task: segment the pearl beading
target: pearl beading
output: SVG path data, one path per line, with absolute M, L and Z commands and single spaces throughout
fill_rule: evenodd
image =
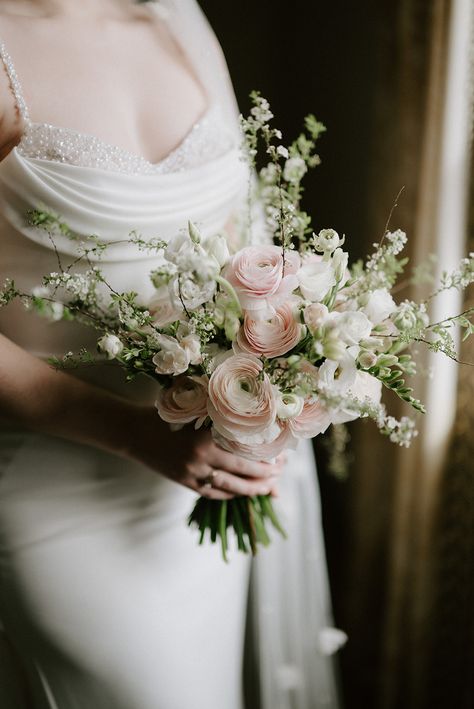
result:
M 0 40 L 0 58 L 4 64 L 16 105 L 23 120 L 27 123 L 29 122 L 29 114 L 27 105 L 24 99 L 22 90 L 12 59 L 8 52 L 4 43 Z
M 25 124 L 24 134 L 15 149 L 19 154 L 27 158 L 40 159 L 88 168 L 96 168 L 131 175 L 148 175 L 173 173 L 196 167 L 221 156 L 231 149 L 233 140 L 225 125 L 219 105 L 215 104 L 192 127 L 180 144 L 158 163 L 153 163 L 141 156 L 105 141 L 93 135 L 46 123 L 32 122 L 29 117 L 29 113 L 13 62 L 3 42 L 0 42 L 0 57 L 4 63 L 16 104 Z

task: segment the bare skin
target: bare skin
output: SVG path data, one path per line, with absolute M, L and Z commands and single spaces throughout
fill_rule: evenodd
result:
M 207 95 L 187 64 L 186 59 L 160 22 L 153 20 L 147 10 L 122 0 L 0 0 L 0 35 L 8 39 L 8 47 L 22 81 L 32 120 L 65 126 L 94 135 L 157 163 L 176 146 L 207 107 Z M 209 432 L 197 432 L 190 426 L 170 436 L 168 426 L 160 421 L 154 408 L 135 404 L 50 367 L 0 335 L 0 416 L 16 425 L 97 447 L 140 462 L 171 479 L 213 499 L 228 499 L 234 496 L 274 493 L 283 462 L 282 457 L 275 464 L 251 462 L 222 450 L 214 444 Z M 24 127 L 15 107 L 6 75 L 0 69 L 0 161 L 20 140 Z M 212 488 L 202 486 L 212 470 L 217 470 Z M 67 62 L 58 62 L 58 56 L 67 56 Z

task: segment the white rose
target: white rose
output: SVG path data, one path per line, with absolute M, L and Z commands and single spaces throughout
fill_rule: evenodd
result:
M 284 166 L 283 176 L 286 181 L 293 183 L 299 182 L 307 171 L 307 167 L 305 162 L 302 158 L 298 157 L 293 157 L 286 160 L 285 167 Z
M 116 336 L 111 334 L 107 334 L 98 340 L 98 345 L 99 349 L 106 354 L 109 359 L 113 359 L 121 353 L 123 349 L 123 344 L 120 339 Z
M 362 339 L 368 338 L 372 330 L 372 324 L 365 314 L 359 311 L 353 311 L 339 312 L 335 311 L 331 313 L 330 318 L 334 323 L 337 328 L 340 339 L 349 345 L 358 345 Z
M 226 239 L 221 235 L 217 234 L 205 239 L 204 247 L 208 255 L 214 258 L 221 269 L 226 264 L 230 257 L 230 255 Z
M 300 415 L 303 409 L 304 403 L 304 399 L 296 394 L 290 393 L 283 393 L 277 392 L 277 417 L 283 420 L 294 418 Z
M 310 259 L 306 259 L 297 274 L 301 292 L 306 299 L 315 302 L 323 300 L 330 290 L 336 283 L 335 275 L 331 263 L 322 260 Z
M 160 374 L 173 375 L 177 375 L 186 372 L 190 363 L 189 355 L 185 348 L 181 346 L 175 338 L 166 335 L 158 334 L 156 339 L 161 349 L 153 358 L 153 362 L 155 365 L 155 371 Z
M 389 292 L 384 289 L 378 289 L 370 293 L 367 303 L 363 309 L 363 311 L 374 325 L 378 325 L 392 314 L 397 308 L 396 304 Z

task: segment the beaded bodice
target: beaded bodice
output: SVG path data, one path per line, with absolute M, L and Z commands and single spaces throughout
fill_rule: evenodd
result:
M 141 156 L 105 141 L 94 135 L 46 123 L 30 121 L 29 112 L 13 62 L 4 43 L 0 41 L 0 57 L 5 67 L 17 107 L 24 121 L 25 129 L 20 142 L 15 149 L 24 156 L 84 167 L 96 168 L 133 175 L 163 174 L 177 172 L 203 164 L 224 154 L 232 146 L 232 139 L 225 126 L 221 111 L 217 104 L 212 105 L 206 112 L 192 127 L 180 144 L 158 163 L 153 163 Z

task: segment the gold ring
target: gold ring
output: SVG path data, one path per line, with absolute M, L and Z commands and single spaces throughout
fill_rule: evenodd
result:
M 216 470 L 212 470 L 206 477 L 203 482 L 203 487 L 209 488 L 213 488 L 213 483 L 217 475 L 217 471 Z

